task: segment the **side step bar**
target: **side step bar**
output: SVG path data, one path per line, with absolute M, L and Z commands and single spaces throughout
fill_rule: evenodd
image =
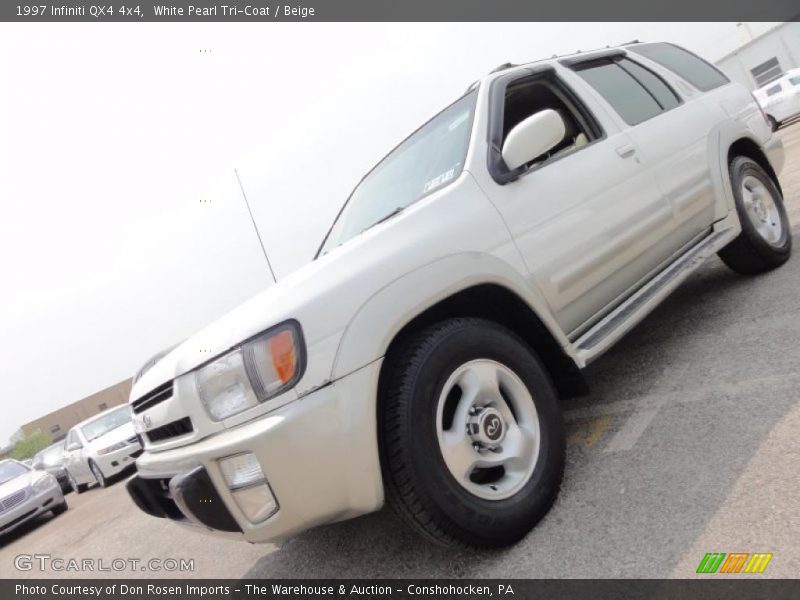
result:
M 739 233 L 734 227 L 728 227 L 712 233 L 703 239 L 672 263 L 575 341 L 576 356 L 583 367 L 601 354 L 638 323 L 708 258 L 729 243 Z

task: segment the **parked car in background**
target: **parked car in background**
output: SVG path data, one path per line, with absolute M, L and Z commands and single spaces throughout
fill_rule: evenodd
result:
M 49 511 L 56 516 L 67 510 L 67 504 L 56 478 L 47 472 L 35 470 L 21 462 L 11 459 L 0 460 L 0 534 L 8 533 L 25 522 Z
M 34 457 L 31 466 L 35 469 L 45 471 L 55 476 L 61 487 L 63 493 L 67 493 L 72 490 L 64 465 L 65 453 L 65 446 L 64 439 L 38 452 Z
M 777 268 L 790 258 L 792 239 L 778 176 L 784 162 L 783 148 L 749 91 L 697 56 L 669 43 L 634 44 L 495 69 L 406 139 L 361 180 L 335 220 L 314 261 L 206 327 L 137 374 L 130 401 L 146 449 L 126 487 L 137 505 L 149 514 L 259 542 L 285 538 L 310 527 L 378 510 L 387 501 L 410 527 L 438 543 L 464 547 L 498 547 L 518 541 L 547 513 L 558 493 L 565 464 L 565 434 L 560 400 L 588 391 L 580 370 L 607 351 L 715 253 L 734 271 L 752 275 Z
M 778 129 L 783 122 L 800 115 L 800 69 L 794 69 L 789 71 L 780 78 L 756 90 L 754 94 L 774 131 Z
M 141 453 L 142 449 L 134 430 L 129 405 L 110 409 L 80 423 L 69 430 L 65 440 L 65 455 L 64 464 L 71 487 L 77 493 L 82 493 L 91 483 L 96 483 L 101 487 L 106 487 L 114 477 L 135 468 L 135 458 Z

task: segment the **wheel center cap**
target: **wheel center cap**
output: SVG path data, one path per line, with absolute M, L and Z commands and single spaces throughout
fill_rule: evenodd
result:
M 505 436 L 506 428 L 503 418 L 500 412 L 493 408 L 489 407 L 484 409 L 470 419 L 469 428 L 470 434 L 474 441 L 486 447 L 493 447 L 499 444 Z

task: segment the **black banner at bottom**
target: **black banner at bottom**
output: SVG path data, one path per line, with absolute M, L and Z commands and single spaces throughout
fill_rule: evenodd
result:
M 162 580 L 113 579 L 0 580 L 0 599 L 59 600 L 195 600 L 319 599 L 392 598 L 404 599 L 441 598 L 465 599 L 508 598 L 576 600 L 619 600 L 636 598 L 659 600 L 735 600 L 739 599 L 794 600 L 800 597 L 800 580 L 729 579 L 717 576 L 713 579 L 688 580 L 624 579 L 539 580 L 535 579 L 450 580 L 410 579 L 386 580 Z

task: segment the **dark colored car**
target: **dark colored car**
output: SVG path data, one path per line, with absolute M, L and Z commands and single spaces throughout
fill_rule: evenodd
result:
M 72 490 L 68 477 L 66 469 L 63 464 L 64 452 L 64 441 L 62 440 L 42 450 L 34 456 L 32 463 L 34 469 L 45 471 L 55 476 L 64 494 Z

